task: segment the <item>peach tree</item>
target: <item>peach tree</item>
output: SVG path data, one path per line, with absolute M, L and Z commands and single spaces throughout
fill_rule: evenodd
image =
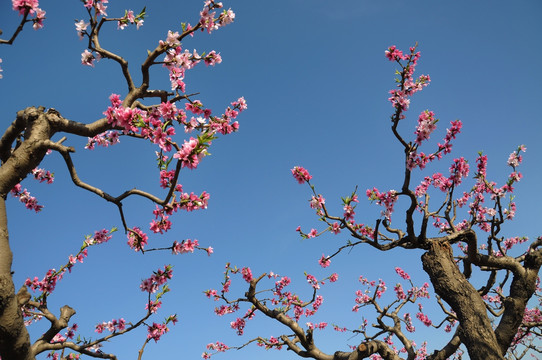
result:
M 141 282 L 140 289 L 145 294 L 142 315 L 133 321 L 119 318 L 97 322 L 95 329 L 79 329 L 72 317 L 77 311 L 68 305 L 53 310 L 47 304 L 59 282 L 92 253 L 91 247 L 107 242 L 117 229 L 100 229 L 84 238 L 80 247 L 67 254 L 65 264 L 54 264 L 46 274 L 27 279 L 22 285 L 13 282 L 12 263 L 13 259 L 7 224 L 6 201 L 18 201 L 30 211 L 40 212 L 44 206 L 20 183 L 28 177 L 47 184 L 54 182 L 54 173 L 39 166 L 47 155 L 62 157 L 74 185 L 101 198 L 118 209 L 119 228 L 127 235 L 127 246 L 139 253 L 162 250 L 176 254 L 191 253 L 197 250 L 212 254 L 212 247 L 203 247 L 194 239 L 179 240 L 166 247 L 150 247 L 151 237 L 168 232 L 172 226 L 171 218 L 176 212 L 206 209 L 210 196 L 207 192 L 197 193 L 184 189 L 180 181 L 180 172 L 195 169 L 207 155 L 212 142 L 219 136 L 238 131 L 237 115 L 248 107 L 243 97 L 236 99 L 220 114 L 214 113 L 192 94 L 186 92 L 185 73 L 201 63 L 211 67 L 222 62 L 220 54 L 214 51 L 200 53 L 186 50 L 181 45 L 184 39 L 200 32 L 210 33 L 234 21 L 235 13 L 214 0 L 206 0 L 194 24 L 182 23 L 178 29 L 164 30 L 164 37 L 154 44 L 139 67 L 130 66 L 124 56 L 102 45 L 104 29 L 112 26 L 120 30 L 130 26 L 141 28 L 147 15 L 145 7 L 138 13 L 128 9 L 117 16 L 108 15 L 108 0 L 86 0 L 81 2 L 81 10 L 73 28 L 86 48 L 81 55 L 81 65 L 94 67 L 98 61 L 111 61 L 117 64 L 126 88 L 125 94 L 102 94 L 111 103 L 103 109 L 103 117 L 89 122 L 63 117 L 62 110 L 44 106 L 28 106 L 14 114 L 14 119 L 0 138 L 0 229 L 0 358 L 5 359 L 33 359 L 42 352 L 54 359 L 74 359 L 84 355 L 95 358 L 117 359 L 104 344 L 139 327 L 147 329 L 147 335 L 141 342 L 138 358 L 142 357 L 146 343 L 159 340 L 177 320 L 176 314 L 167 315 L 163 321 L 156 317 L 164 295 L 169 291 L 168 282 L 173 275 L 172 265 L 157 269 Z M 156 184 L 163 188 L 160 195 L 134 187 L 116 195 L 88 182 L 77 174 L 78 163 L 73 155 L 76 150 L 69 142 L 77 137 L 87 139 L 86 150 L 117 145 L 122 138 L 152 144 L 156 158 Z M 0 39 L 0 45 L 16 45 L 16 39 L 29 24 L 37 31 L 46 24 L 46 12 L 39 7 L 38 0 L 12 0 L 13 10 L 19 14 L 20 22 L 10 37 Z M 123 205 L 130 198 L 141 198 L 152 202 L 156 208 L 149 215 L 150 224 L 134 224 L 126 214 Z M 154 67 L 169 77 L 170 87 L 153 89 L 150 85 Z M 31 339 L 27 328 L 36 322 L 48 322 L 48 328 L 40 337 Z M 79 331 L 90 335 L 80 336 Z
M 391 254 L 400 249 L 423 252 L 418 263 L 432 283 L 419 284 L 401 267 L 394 268 L 399 280 L 390 292 L 384 279 L 369 279 L 360 274 L 358 290 L 352 291 L 352 311 L 360 317 L 359 327 L 349 329 L 331 319 L 322 321 L 310 321 L 323 306 L 322 285 L 340 281 L 340 274 L 334 273 L 319 279 L 308 273 L 304 273 L 311 293 L 302 295 L 302 289 L 293 290 L 291 277 L 270 272 L 254 276 L 249 266 L 240 268 L 227 264 L 221 288 L 206 291 L 208 298 L 223 303 L 215 309 L 216 315 L 240 314 L 229 324 L 239 335 L 243 335 L 250 319 L 261 317 L 273 320 L 285 328 L 283 333 L 253 337 L 241 345 L 229 346 L 220 341 L 208 344 L 203 359 L 231 349 L 239 349 L 253 343 L 266 349 L 287 349 L 300 356 L 317 360 L 400 359 L 438 359 L 461 358 L 465 347 L 471 359 L 515 359 L 542 352 L 540 345 L 542 318 L 540 310 L 541 292 L 538 273 L 542 264 L 542 236 L 531 240 L 521 235 L 508 237 L 503 234 L 503 227 L 515 217 L 514 188 L 523 175 L 518 171 L 526 147 L 521 145 L 512 151 L 507 161 L 509 176 L 498 183 L 487 177 L 487 156 L 480 152 L 472 165 L 463 157 L 452 158 L 447 172 L 431 172 L 430 168 L 447 159 L 452 152 L 454 140 L 462 130 L 462 121 L 451 121 L 442 141 L 432 145 L 430 139 L 439 121 L 433 111 L 423 110 L 411 126 L 406 115 L 412 96 L 430 84 L 429 75 L 414 76 L 420 55 L 415 46 L 406 53 L 391 45 L 385 52 L 386 58 L 397 65 L 396 86 L 389 93 L 393 111 L 390 117 L 391 133 L 402 149 L 402 175 L 395 190 L 383 190 L 373 187 L 358 195 L 357 189 L 340 199 L 341 213 L 335 213 L 313 183 L 313 176 L 304 167 L 296 166 L 290 171 L 298 183 L 308 185 L 310 192 L 309 206 L 314 210 L 321 225 L 308 231 L 296 228 L 303 240 L 330 234 L 340 236 L 346 233 L 347 241 L 330 255 L 323 255 L 318 261 L 322 268 L 332 267 L 331 260 L 346 250 L 366 246 Z M 326 328 L 363 338 L 348 351 L 325 352 L 319 344 L 323 341 L 321 333 Z M 380 218 L 362 220 L 356 209 L 362 196 L 382 208 Z M 416 337 L 416 326 L 434 328 L 435 337 L 447 339 L 443 345 L 431 344 L 431 339 Z M 232 281 L 237 275 L 248 284 L 245 294 L 237 295 L 232 289 Z M 363 256 L 357 258 L 351 271 L 363 270 Z M 431 300 L 435 301 L 432 308 L 441 311 L 429 314 L 423 307 Z M 468 178 L 473 186 L 465 185 Z

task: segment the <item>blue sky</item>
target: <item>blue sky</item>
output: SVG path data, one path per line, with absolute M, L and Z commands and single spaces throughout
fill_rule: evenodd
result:
M 403 134 L 413 134 L 416 116 L 424 109 L 433 110 L 440 121 L 433 141 L 440 141 L 451 120 L 462 119 L 464 128 L 455 143 L 453 156 L 465 156 L 473 165 L 478 150 L 489 156 L 489 177 L 502 184 L 507 175 L 506 158 L 520 143 L 527 146 L 521 182 L 517 188 L 518 217 L 506 227 L 507 236 L 538 236 L 542 149 L 540 111 L 541 3 L 537 1 L 453 1 L 365 1 L 281 0 L 270 3 L 251 1 L 223 2 L 237 13 L 234 23 L 210 35 L 201 33 L 183 43 L 183 48 L 220 52 L 224 62 L 213 68 L 200 65 L 186 74 L 187 92 L 200 92 L 199 99 L 216 112 L 220 112 L 231 102 L 244 95 L 249 109 L 240 116 L 240 132 L 217 139 L 196 171 L 183 171 L 181 181 L 187 191 L 212 193 L 208 210 L 175 215 L 173 229 L 167 235 L 150 239 L 157 247 L 191 237 L 216 250 L 211 258 L 202 253 L 174 257 L 165 253 L 134 254 L 125 244 L 125 236 L 119 231 L 109 243 L 90 249 L 90 256 L 59 284 L 49 303 L 53 311 L 66 303 L 75 308 L 82 335 L 93 336 L 94 324 L 123 316 L 128 322 L 144 312 L 145 298 L 138 283 L 164 264 L 174 264 L 174 276 L 159 319 L 177 311 L 181 322 L 157 344 L 147 346 L 146 357 L 199 358 L 207 343 L 220 340 L 234 347 L 254 336 L 281 335 L 281 328 L 261 317 L 248 324 L 245 337 L 238 337 L 228 326 L 235 317 L 219 318 L 213 314 L 214 303 L 203 296 L 202 290 L 219 287 L 225 262 L 252 268 L 254 275 L 270 271 L 293 277 L 293 288 L 308 293 L 303 274 L 304 270 L 320 277 L 338 271 L 340 280 L 323 288 L 324 304 L 314 322 L 324 321 L 355 328 L 362 314 L 352 314 L 358 275 L 387 280 L 390 290 L 398 279 L 393 269 L 397 265 L 426 282 L 417 252 L 378 253 L 364 246 L 333 260 L 331 268 L 321 270 L 315 261 L 323 254 L 330 254 L 348 239 L 343 235 L 301 241 L 294 229 L 299 225 L 308 230 L 321 225 L 308 205 L 309 187 L 297 185 L 289 170 L 296 165 L 307 167 L 314 177 L 313 182 L 332 208 L 340 212 L 340 197 L 350 194 L 357 184 L 362 195 L 367 188 L 399 189 L 402 179 L 402 151 L 389 132 L 391 110 L 387 92 L 394 87 L 394 66 L 383 55 L 390 44 L 406 49 L 417 41 L 422 54 L 417 74 L 430 74 L 433 83 L 412 99 L 409 118 L 399 127 Z M 72 120 L 88 123 L 102 116 L 111 93 L 127 94 L 117 64 L 102 60 L 92 69 L 79 64 L 85 43 L 78 40 L 73 19 L 84 19 L 85 11 L 78 2 L 41 2 L 40 6 L 48 13 L 44 29 L 36 31 L 26 27 L 13 46 L 0 46 L 4 79 L 0 80 L 2 99 L 1 116 L 5 128 L 15 117 L 15 112 L 31 105 L 53 107 Z M 55 184 L 45 185 L 28 178 L 23 184 L 46 208 L 39 214 L 30 213 L 14 199 L 8 201 L 10 236 L 13 245 L 16 288 L 28 277 L 42 277 L 49 268 L 61 266 L 78 249 L 84 236 L 96 230 L 122 225 L 114 207 L 72 185 L 59 155 L 51 154 L 41 166 L 56 173 Z M 87 140 L 69 137 L 66 143 L 77 148 L 74 160 L 81 178 L 114 195 L 133 187 L 160 192 L 152 146 L 123 139 L 118 146 L 89 152 L 83 148 Z M 204 1 L 110 1 L 109 16 L 122 15 L 127 6 L 137 12 L 146 5 L 148 15 L 142 28 L 117 31 L 114 23 L 102 33 L 102 43 L 128 59 L 134 70 L 168 30 L 179 30 L 181 21 L 196 23 Z M 105 350 L 126 358 L 134 357 L 146 334 L 142 331 L 106 345 Z M 151 221 L 153 205 L 136 198 L 125 205 L 130 224 L 144 226 Z M 324 352 L 332 353 L 362 340 L 328 330 L 319 334 Z M 254 347 L 219 355 L 220 359 L 295 357 L 291 352 L 270 352 Z M 0 27 L 7 37 L 20 20 L 8 1 L 0 3 Z M 358 209 L 358 219 L 373 223 L 381 210 L 363 199 Z M 440 344 L 441 333 L 424 332 L 419 321 L 416 341 Z M 168 88 L 169 83 L 165 69 L 154 70 L 151 86 Z M 422 175 L 449 167 L 450 156 Z M 43 331 L 43 323 L 30 328 L 35 337 Z M 236 287 L 240 296 L 246 289 Z

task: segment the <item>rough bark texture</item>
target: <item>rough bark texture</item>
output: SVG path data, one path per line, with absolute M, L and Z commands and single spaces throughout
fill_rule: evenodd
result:
M 12 278 L 11 270 L 12 262 L 12 253 L 10 248 L 5 200 L 10 190 L 28 175 L 35 168 L 39 165 L 52 143 L 50 139 L 58 130 L 64 127 L 82 128 L 83 126 L 62 118 L 55 110 L 51 109 L 47 111 L 42 107 L 30 107 L 17 113 L 16 119 L 6 131 L 0 140 L 0 158 L 2 162 L 0 169 L 0 355 L 3 360 L 27 360 L 35 358 L 31 349 L 30 339 L 24 321 Z
M 9 245 L 9 241 L 5 203 L 4 199 L 0 197 L 0 353 L 3 360 L 27 360 L 34 359 L 31 352 L 29 335 L 24 324 L 22 313 L 16 295 L 11 273 L 12 254 Z
M 540 267 L 542 263 L 542 255 L 539 250 L 527 254 L 524 264 L 525 270 L 522 274 L 515 274 L 510 287 L 510 295 L 504 301 L 505 310 L 500 322 L 495 331 L 496 336 L 498 341 L 501 346 L 501 353 L 505 354 L 513 340 L 522 322 L 527 303 L 536 290 L 536 284 Z
M 423 267 L 429 276 L 437 294 L 443 298 L 452 308 L 456 314 L 461 325 L 460 338 L 467 348 L 470 358 L 474 360 L 503 359 L 502 352 L 494 332 L 483 300 L 475 289 L 464 276 L 454 261 L 452 251 L 448 241 L 433 241 L 430 245 L 428 250 L 422 257 Z
M 336 352 L 333 357 L 333 360 L 359 360 L 367 358 L 374 354 L 380 355 L 382 359 L 387 360 L 402 360 L 399 356 L 387 346 L 387 344 L 381 341 L 375 340 L 371 340 L 373 341 L 368 341 L 361 344 L 354 351 L 350 352 Z

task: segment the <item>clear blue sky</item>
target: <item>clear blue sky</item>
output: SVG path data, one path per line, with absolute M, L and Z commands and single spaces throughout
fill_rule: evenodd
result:
M 200 33 L 183 43 L 183 48 L 220 52 L 224 62 L 212 69 L 201 65 L 186 74 L 187 92 L 201 92 L 200 99 L 217 113 L 240 96 L 246 97 L 249 109 L 240 116 L 240 132 L 218 139 L 196 171 L 183 171 L 181 181 L 187 191 L 212 193 L 209 210 L 175 215 L 173 230 L 165 236 L 150 238 L 155 246 L 169 245 L 171 241 L 197 237 L 201 244 L 216 249 L 211 258 L 202 253 L 174 257 L 165 253 L 134 254 L 125 244 L 126 238 L 120 231 L 109 243 L 91 249 L 88 259 L 61 282 L 48 304 L 53 312 L 66 303 L 76 309 L 81 335 L 94 336 L 94 324 L 120 317 L 133 321 L 144 312 L 145 296 L 139 289 L 139 282 L 163 264 L 174 264 L 174 278 L 158 319 L 177 311 L 181 322 L 157 344 L 148 345 L 145 358 L 199 358 L 207 343 L 218 340 L 234 346 L 256 336 L 282 335 L 280 328 L 263 317 L 248 323 L 245 336 L 240 339 L 228 325 L 235 317 L 219 318 L 212 313 L 216 303 L 206 300 L 201 291 L 219 287 L 225 262 L 252 268 L 254 275 L 270 271 L 291 276 L 300 292 L 308 293 L 303 274 L 304 270 L 319 277 L 338 271 L 341 279 L 323 288 L 324 304 L 314 322 L 324 321 L 355 328 L 362 314 L 352 314 L 358 275 L 387 280 L 390 290 L 398 279 L 393 269 L 397 265 L 425 280 L 417 252 L 378 253 L 364 246 L 333 260 L 330 269 L 320 269 L 315 261 L 324 253 L 329 254 L 346 241 L 345 235 L 301 241 L 294 229 L 300 224 L 306 230 L 320 225 L 308 205 L 309 189 L 294 182 L 289 169 L 300 164 L 312 172 L 318 192 L 323 194 L 331 208 L 340 211 L 340 199 L 359 185 L 361 195 L 373 185 L 383 190 L 400 188 L 402 152 L 389 131 L 391 109 L 386 92 L 394 86 L 394 65 L 383 56 L 389 44 L 405 49 L 417 42 L 422 55 L 417 73 L 430 74 L 433 83 L 411 100 L 410 121 L 401 125 L 404 134 L 413 133 L 416 115 L 424 109 L 432 109 L 441 120 L 433 138 L 438 142 L 451 120 L 462 119 L 464 128 L 454 147 L 454 156 L 466 156 L 472 165 L 479 150 L 490 156 L 488 175 L 502 184 L 507 174 L 506 159 L 519 144 L 527 145 L 522 180 L 517 188 L 518 218 L 506 227 L 506 235 L 540 236 L 541 122 L 540 110 L 542 5 L 539 1 L 364 1 L 282 0 L 271 2 L 249 1 L 224 1 L 237 15 L 234 23 L 210 35 Z M 53 107 L 72 120 L 88 123 L 102 116 L 111 93 L 127 93 L 117 63 L 101 60 L 94 69 L 80 65 L 80 55 L 86 46 L 76 35 L 73 19 L 83 19 L 86 13 L 79 2 L 40 2 L 47 15 L 44 30 L 24 29 L 13 47 L 0 46 L 4 79 L 0 80 L 2 125 L 9 126 L 17 111 L 31 105 Z M 69 255 L 77 251 L 85 234 L 122 224 L 114 207 L 96 196 L 74 187 L 58 154 L 51 154 L 41 166 L 56 173 L 55 184 L 45 185 L 28 178 L 23 184 L 46 207 L 39 215 L 29 212 L 13 198 L 8 201 L 10 238 L 13 246 L 16 288 L 28 277 L 42 277 L 48 269 L 65 263 Z M 159 192 L 153 147 L 123 139 L 116 147 L 89 152 L 83 149 L 86 140 L 69 137 L 66 143 L 77 148 L 74 160 L 82 179 L 114 195 L 133 187 Z M 109 15 L 122 15 L 127 6 L 137 12 L 146 4 L 148 16 L 142 29 L 117 31 L 114 23 L 103 31 L 102 44 L 127 58 L 134 68 L 169 30 L 180 30 L 180 21 L 196 23 L 204 1 L 110 1 Z M 144 329 L 106 345 L 105 350 L 125 359 L 134 357 L 146 334 Z M 150 222 L 154 205 L 136 198 L 125 203 L 129 224 L 144 226 Z M 330 329 L 319 334 L 322 350 L 331 353 L 355 345 L 362 339 L 339 336 Z M 222 354 L 216 359 L 297 358 L 291 352 L 267 352 L 254 346 L 241 351 Z M 0 26 L 6 38 L 20 21 L 7 0 L 0 3 Z M 361 198 L 357 219 L 373 223 L 380 209 Z M 167 71 L 158 68 L 153 74 L 152 87 L 168 87 Z M 421 332 L 415 341 L 426 341 L 440 343 L 441 333 Z M 34 338 L 44 330 L 45 323 L 31 328 Z M 436 167 L 448 168 L 450 157 Z

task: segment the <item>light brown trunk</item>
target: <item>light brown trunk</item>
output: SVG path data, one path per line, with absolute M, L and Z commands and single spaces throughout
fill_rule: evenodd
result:
M 429 249 L 422 257 L 423 268 L 428 274 L 437 294 L 448 303 L 456 314 L 461 325 L 460 338 L 467 348 L 471 360 L 498 360 L 503 359 L 499 345 L 486 310 L 485 303 L 476 290 L 463 275 L 454 260 L 452 250 L 448 242 L 444 241 L 433 241 L 430 245 Z
M 21 309 L 18 303 L 11 272 L 12 254 L 9 244 L 9 239 L 5 204 L 5 200 L 0 197 L 0 355 L 3 360 L 29 360 L 34 359 L 31 352 L 30 341 L 29 335 L 25 326 Z

